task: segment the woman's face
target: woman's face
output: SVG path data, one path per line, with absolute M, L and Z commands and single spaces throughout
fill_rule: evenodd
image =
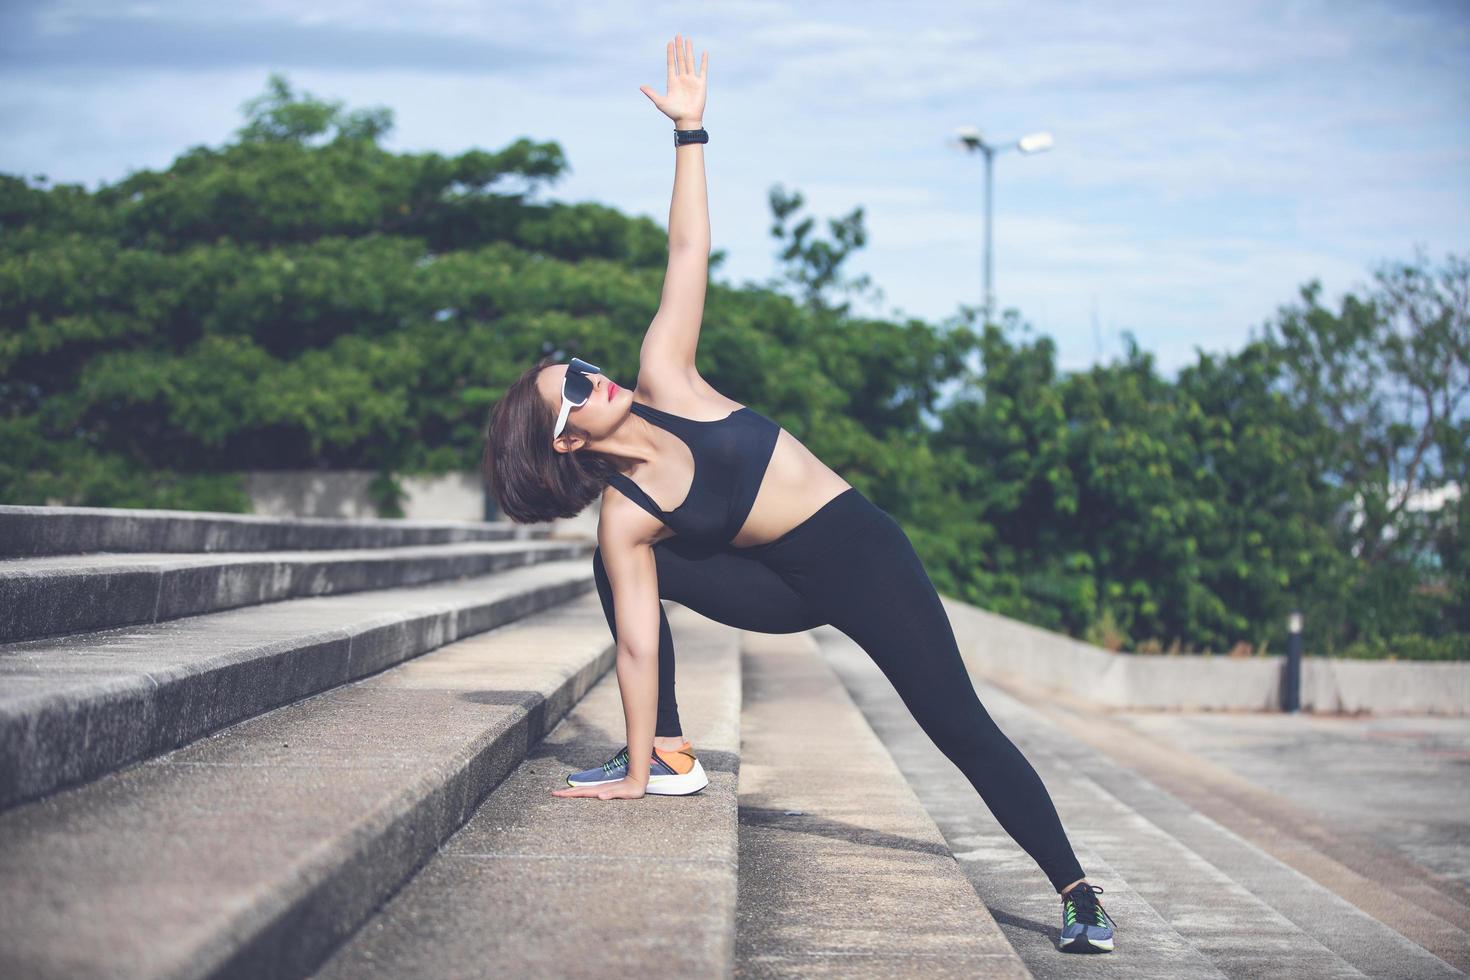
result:
M 593 383 L 593 389 L 585 404 L 572 408 L 561 436 L 576 439 L 569 427 L 574 426 L 594 439 L 613 431 L 627 413 L 632 394 L 601 373 L 587 375 Z M 551 365 L 543 370 L 538 380 L 542 394 L 554 423 L 562 404 L 562 385 L 568 369 L 568 364 Z

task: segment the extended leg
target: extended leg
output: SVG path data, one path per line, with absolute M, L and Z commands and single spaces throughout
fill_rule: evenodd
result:
M 813 569 L 798 585 L 825 610 L 832 624 L 860 644 L 888 678 L 920 726 L 944 754 L 960 768 L 1008 834 L 1036 861 L 1058 891 L 1084 875 L 1042 780 L 1014 743 L 1001 731 L 977 697 L 940 598 L 902 528 L 886 514 L 858 534 L 812 557 Z
M 676 537 L 659 542 L 653 548 L 657 564 L 660 598 L 678 602 L 706 617 L 735 628 L 772 633 L 801 632 L 827 622 L 775 572 L 756 559 L 728 550 L 682 542 Z M 673 640 L 666 613 L 661 606 L 659 637 L 659 701 L 655 737 L 678 737 L 682 732 L 675 695 L 675 660 Z M 617 635 L 612 590 L 599 547 L 594 552 L 594 575 L 607 622 L 615 640 Z

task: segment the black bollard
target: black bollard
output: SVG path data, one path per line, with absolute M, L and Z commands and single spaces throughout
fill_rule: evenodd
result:
M 1301 612 L 1293 609 L 1288 620 L 1288 646 L 1282 692 L 1282 710 L 1288 712 L 1296 712 L 1300 710 L 1301 668 L 1301 637 L 1302 617 Z

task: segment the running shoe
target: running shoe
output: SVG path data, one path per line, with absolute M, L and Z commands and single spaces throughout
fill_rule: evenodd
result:
M 646 794 L 681 796 L 695 793 L 706 787 L 710 781 L 687 740 L 678 750 L 666 750 L 655 748 L 650 765 L 650 776 Z M 598 785 L 623 779 L 627 774 L 629 754 L 626 746 L 601 766 L 571 774 L 567 778 L 568 785 L 574 787 Z
M 1114 949 L 1113 921 L 1095 896 L 1105 890 L 1088 882 L 1082 882 L 1062 896 L 1062 926 L 1059 947 L 1062 952 L 1091 953 L 1108 952 Z

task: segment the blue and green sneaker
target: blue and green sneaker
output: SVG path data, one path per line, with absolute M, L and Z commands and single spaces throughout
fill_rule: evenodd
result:
M 1062 896 L 1062 926 L 1059 947 L 1062 952 L 1092 953 L 1109 952 L 1114 949 L 1113 921 L 1095 896 L 1105 890 L 1084 880 Z
M 650 778 L 646 790 L 647 794 L 677 796 L 693 794 L 705 788 L 710 781 L 687 741 L 676 751 L 655 749 L 650 764 Z M 629 754 L 626 746 L 601 766 L 571 774 L 567 778 L 568 785 L 573 787 L 594 786 L 623 779 L 627 774 Z

